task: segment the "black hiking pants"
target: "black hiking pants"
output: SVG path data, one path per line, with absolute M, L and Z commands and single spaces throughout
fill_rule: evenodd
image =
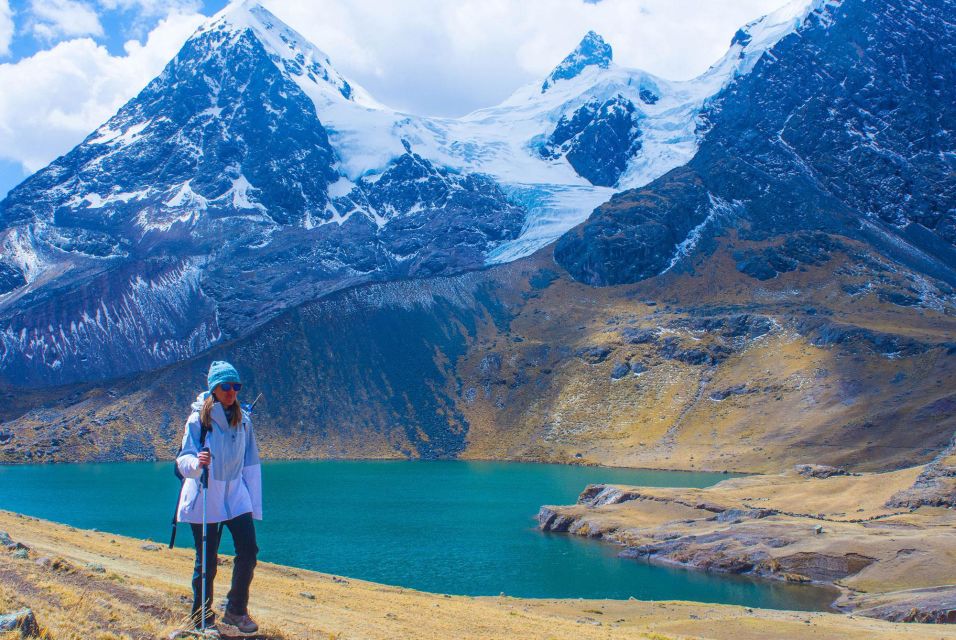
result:
M 249 591 L 257 561 L 258 550 L 252 513 L 246 513 L 221 523 L 231 532 L 236 553 L 232 574 L 231 588 L 227 595 L 227 612 L 239 615 L 247 614 Z M 213 584 L 216 576 L 219 544 L 219 523 L 207 523 L 206 576 L 206 599 L 207 625 L 215 621 L 210 609 L 213 599 Z M 195 622 L 199 623 L 202 597 L 202 524 L 191 524 L 196 550 L 194 573 L 192 581 L 193 597 L 192 615 Z

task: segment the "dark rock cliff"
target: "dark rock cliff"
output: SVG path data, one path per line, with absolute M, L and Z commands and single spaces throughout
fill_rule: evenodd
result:
M 874 249 L 936 278 L 956 283 L 956 157 L 951 153 L 956 144 L 956 32 L 949 20 L 956 10 L 953 0 L 844 0 L 811 13 L 804 25 L 764 54 L 750 75 L 743 76 L 716 97 L 702 119 L 703 143 L 693 160 L 639 190 L 623 193 L 594 212 L 589 220 L 560 239 L 554 257 L 579 280 L 599 285 L 636 281 L 667 269 L 706 237 L 731 228 L 744 238 L 763 239 L 804 229 L 822 230 L 868 241 Z M 742 260 L 741 269 L 757 278 L 771 277 L 778 268 L 768 269 L 761 262 Z

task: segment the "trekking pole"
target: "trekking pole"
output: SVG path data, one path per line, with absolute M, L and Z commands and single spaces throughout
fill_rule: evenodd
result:
M 206 581 L 207 565 L 206 561 L 207 529 L 206 497 L 208 486 L 208 476 L 209 468 L 207 464 L 203 469 L 200 480 L 202 488 L 202 547 L 201 570 L 201 630 L 204 636 L 206 632 Z M 201 452 L 209 452 L 209 447 L 203 447 Z

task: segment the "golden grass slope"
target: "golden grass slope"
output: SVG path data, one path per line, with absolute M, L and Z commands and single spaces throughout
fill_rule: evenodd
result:
M 576 283 L 553 267 L 554 280 L 543 288 L 524 290 L 508 299 L 514 315 L 506 332 L 489 323 L 456 368 L 465 392 L 462 407 L 471 427 L 465 457 L 522 459 L 652 468 L 778 472 L 797 463 L 814 462 L 849 466 L 858 470 L 887 470 L 927 462 L 948 444 L 956 428 L 956 358 L 951 349 L 956 323 L 952 300 L 944 298 L 933 308 L 899 306 L 882 299 L 873 289 L 874 282 L 889 290 L 908 290 L 919 277 L 903 272 L 878 272 L 838 253 L 829 262 L 760 282 L 736 271 L 731 256 L 735 247 L 752 244 L 727 239 L 725 249 L 698 259 L 691 273 L 668 274 L 633 285 L 598 288 Z M 745 314 L 770 321 L 773 329 L 761 336 L 726 338 L 702 325 Z M 673 340 L 683 349 L 707 350 L 733 344 L 717 363 L 692 364 L 663 355 L 662 342 Z M 895 354 L 879 341 L 938 345 Z M 593 363 L 574 355 L 595 346 L 610 351 L 603 361 Z M 636 344 L 626 338 L 630 329 L 656 332 L 655 341 Z M 616 366 L 639 364 L 645 371 L 612 379 Z M 834 340 L 822 336 L 825 331 L 850 335 Z
M 256 572 L 250 609 L 263 627 L 262 639 L 429 639 L 609 639 L 818 640 L 822 638 L 861 640 L 956 639 L 956 628 L 896 623 L 834 614 L 752 610 L 739 607 L 693 603 L 590 600 L 531 600 L 503 597 L 477 598 L 424 593 L 260 562 Z M 143 550 L 144 541 L 100 532 L 87 531 L 0 511 L 0 529 L 30 547 L 29 559 L 17 559 L 4 550 L 0 559 L 0 611 L 31 606 L 48 633 L 57 640 L 80 639 L 158 638 L 167 635 L 188 612 L 188 578 L 191 571 L 191 554 L 185 550 Z M 217 594 L 226 587 L 229 567 L 223 567 L 217 579 Z M 52 560 L 42 567 L 36 560 L 45 557 Z
M 572 281 L 545 249 L 532 257 L 477 273 L 403 283 L 398 299 L 385 283 L 356 289 L 353 299 L 377 302 L 353 310 L 339 298 L 291 312 L 256 335 L 222 346 L 196 360 L 113 383 L 41 391 L 9 390 L 0 415 L 0 462 L 46 462 L 168 458 L 176 450 L 188 410 L 211 357 L 233 359 L 255 380 L 249 392 L 266 391 L 267 399 L 257 407 L 256 422 L 262 453 L 269 458 L 409 458 L 436 456 L 559 462 L 654 468 L 777 472 L 803 462 L 845 465 L 856 470 L 890 470 L 928 462 L 949 443 L 956 428 L 956 299 L 952 291 L 867 253 L 867 248 L 847 240 L 825 260 L 761 282 L 737 271 L 732 255 L 782 241 L 744 241 L 730 234 L 681 273 L 670 272 L 633 285 L 593 287 Z M 765 328 L 749 334 L 727 330 L 742 318 Z M 651 331 L 653 338 L 643 342 L 628 336 L 634 331 Z M 696 351 L 708 355 L 700 362 L 684 357 Z

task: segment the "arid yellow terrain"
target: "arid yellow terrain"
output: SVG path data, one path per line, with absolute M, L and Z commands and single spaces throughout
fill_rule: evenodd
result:
M 514 639 L 605 639 L 626 638 L 654 640 L 702 639 L 742 640 L 838 638 L 848 640 L 956 639 L 956 630 L 945 626 L 891 623 L 858 616 L 835 614 L 784 612 L 695 603 L 587 600 L 533 600 L 504 597 L 478 598 L 422 593 L 261 562 L 256 571 L 251 611 L 262 623 L 264 639 Z M 4 611 L 30 606 L 47 633 L 56 640 L 73 639 L 163 638 L 175 630 L 188 611 L 188 578 L 191 568 L 191 553 L 121 536 L 77 529 L 7 512 L 0 512 L 0 529 L 29 548 L 28 554 L 0 551 L 0 609 Z M 219 594 L 226 587 L 229 571 L 225 566 L 216 581 Z

